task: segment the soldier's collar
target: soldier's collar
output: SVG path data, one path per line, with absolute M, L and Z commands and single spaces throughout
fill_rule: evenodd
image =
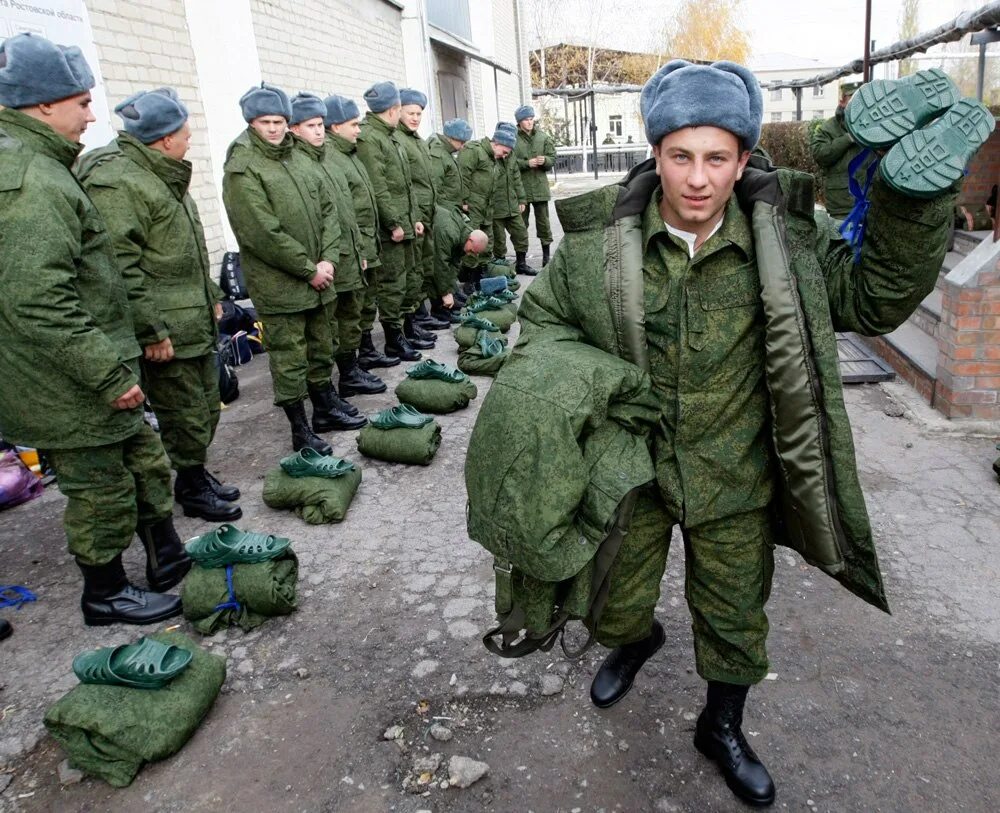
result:
M 699 248 L 699 252 L 710 242 L 725 241 L 739 248 L 747 260 L 753 256 L 753 239 L 748 219 L 738 203 L 734 193 L 728 202 L 721 227 Z M 657 234 L 667 232 L 660 210 L 660 204 L 662 200 L 662 187 L 657 184 L 643 213 L 642 224 L 644 252 L 648 248 L 650 243 Z
M 83 149 L 83 145 L 66 138 L 44 123 L 15 109 L 5 108 L 0 111 L 0 125 L 8 125 L 21 131 L 15 135 L 30 149 L 47 155 L 70 168 Z

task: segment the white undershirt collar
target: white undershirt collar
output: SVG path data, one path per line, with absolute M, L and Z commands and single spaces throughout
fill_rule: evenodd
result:
M 669 234 L 677 237 L 686 243 L 689 251 L 689 258 L 693 258 L 695 254 L 695 243 L 698 237 L 695 233 L 686 231 L 673 227 L 664 221 L 664 225 Z M 724 218 L 720 219 L 710 233 L 706 236 L 705 241 L 709 239 L 721 228 Z

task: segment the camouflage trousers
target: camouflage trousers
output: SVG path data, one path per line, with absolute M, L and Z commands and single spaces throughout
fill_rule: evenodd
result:
M 773 570 L 773 537 L 767 509 L 762 509 L 699 525 L 694 528 L 680 527 L 685 549 L 685 597 L 691 614 L 697 672 L 703 679 L 746 685 L 760 682 L 768 672 L 766 641 L 769 627 L 764 607 L 770 593 Z M 612 567 L 608 601 L 594 636 L 602 644 L 610 648 L 640 640 L 650 633 L 665 568 L 675 519 L 668 513 L 657 491 L 649 488 L 638 501 L 630 530 Z
M 213 440 L 220 414 L 219 374 L 214 352 L 197 357 L 173 360 L 165 363 L 142 362 L 143 388 L 159 422 L 161 440 L 173 468 L 177 469 L 206 464 L 207 451 Z
M 331 326 L 337 353 L 345 353 L 357 350 L 360 345 L 362 312 L 367 294 L 367 287 L 362 287 L 350 291 L 338 292 L 335 307 L 335 324 Z
M 387 239 L 381 245 L 380 256 L 381 266 L 369 270 L 369 284 L 363 310 L 361 325 L 363 330 L 371 330 L 377 314 L 380 321 L 398 327 L 402 325 L 408 278 L 408 270 L 414 266 L 414 241 L 410 239 L 395 243 Z
M 309 387 L 323 388 L 330 382 L 334 355 L 337 351 L 336 340 L 338 335 L 335 312 L 336 299 L 330 303 L 297 313 L 260 315 L 264 328 L 264 333 L 274 392 L 274 403 L 278 406 L 287 406 L 303 400 L 307 397 Z
M 96 447 L 50 450 L 46 455 L 56 474 L 59 489 L 67 499 L 63 522 L 69 551 L 81 564 L 96 566 L 110 562 L 131 544 L 138 523 L 155 522 L 171 514 L 174 500 L 171 490 L 171 474 L 170 465 L 159 436 L 144 422 L 139 432 L 121 442 Z
M 416 310 L 434 287 L 435 255 L 434 239 L 430 227 L 425 225 L 425 233 L 413 241 L 414 249 L 414 263 L 412 271 L 407 276 L 407 287 L 404 312 L 412 312 Z
M 506 233 L 509 233 L 516 253 L 527 252 L 529 244 L 528 232 L 521 213 L 509 217 L 493 219 L 493 232 L 492 249 L 494 258 L 501 259 L 506 256 L 507 244 Z
M 542 245 L 547 245 L 553 243 L 553 238 L 549 215 L 549 205 L 548 201 L 537 201 L 527 204 L 522 214 L 522 218 L 527 232 L 530 214 L 533 208 L 535 216 L 535 222 L 536 234 Z

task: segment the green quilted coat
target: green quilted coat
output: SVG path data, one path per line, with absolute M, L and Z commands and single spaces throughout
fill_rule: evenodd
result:
M 553 167 L 556 157 L 555 143 L 552 137 L 536 126 L 530 134 L 525 132 L 519 126 L 514 150 L 512 156 L 521 172 L 521 177 L 526 197 L 528 202 L 548 201 L 551 196 L 547 173 Z M 528 160 L 537 156 L 544 156 L 545 162 L 542 167 L 528 167 Z
M 396 131 L 376 115 L 369 112 L 365 117 L 357 143 L 358 156 L 366 167 L 375 195 L 382 238 L 387 240 L 396 226 L 403 228 L 405 240 L 414 238 L 413 222 L 417 204 L 413 197 L 412 181 L 408 156 Z

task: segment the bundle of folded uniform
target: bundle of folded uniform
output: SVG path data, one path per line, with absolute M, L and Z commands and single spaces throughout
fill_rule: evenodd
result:
M 360 452 L 367 457 L 392 462 L 423 465 L 430 465 L 441 443 L 441 428 L 431 416 L 423 414 L 409 405 L 402 404 L 381 412 L 370 418 L 369 424 L 360 431 L 357 438 L 357 445 Z
M 279 466 L 266 474 L 263 490 L 263 500 L 269 507 L 277 509 L 291 509 L 308 524 L 323 524 L 343 521 L 362 480 L 362 470 L 350 461 L 329 455 L 324 455 L 307 446 L 293 455 L 282 459 Z
M 468 347 L 461 350 L 458 357 L 458 368 L 469 375 L 479 375 L 494 376 L 499 370 L 510 355 L 510 351 L 507 347 L 507 339 L 494 333 L 481 329 L 477 334 L 475 343 Z
M 407 368 L 405 378 L 396 386 L 395 393 L 401 404 L 408 405 L 419 411 L 434 414 L 446 414 L 467 407 L 471 400 L 477 398 L 478 390 L 467 374 L 450 366 L 427 359 Z

